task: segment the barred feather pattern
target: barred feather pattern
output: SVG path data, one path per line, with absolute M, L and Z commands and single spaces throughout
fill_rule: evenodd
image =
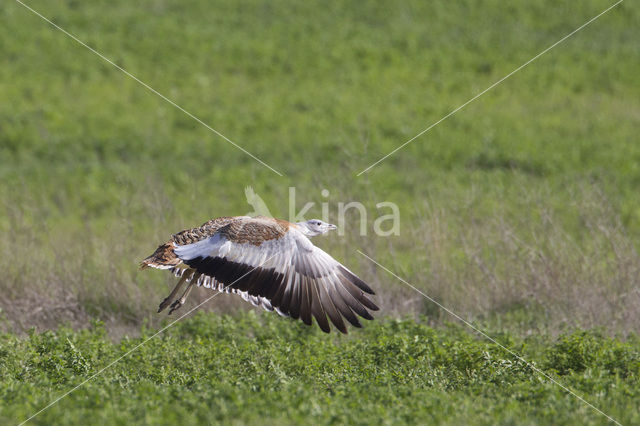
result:
M 239 295 L 242 299 L 252 304 L 253 306 L 260 307 L 267 311 L 271 312 L 275 311 L 280 315 L 284 317 L 290 317 L 290 315 L 272 306 L 269 300 L 263 297 L 250 295 L 248 292 L 239 290 L 234 288 L 230 285 L 225 287 L 224 284 L 207 275 L 200 275 L 194 284 L 198 287 L 202 287 L 220 292 Z M 168 270 L 174 275 L 180 279 L 186 272 L 192 269 L 181 267 L 175 267 Z M 188 284 L 194 275 L 192 274 L 185 280 Z

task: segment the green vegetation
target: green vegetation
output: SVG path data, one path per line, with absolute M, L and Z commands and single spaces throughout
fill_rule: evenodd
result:
M 355 424 L 437 423 L 448 424 L 607 424 L 607 419 L 493 344 L 475 338 L 462 328 L 451 326 L 435 329 L 411 320 L 377 321 L 347 336 L 324 335 L 320 330 L 270 315 L 221 316 L 202 313 L 169 329 L 34 419 L 35 424 L 82 424 L 89 420 L 101 424 L 168 424 L 242 424 L 248 422 L 264 424 L 314 423 Z M 141 337 L 114 344 L 106 336 L 103 326 L 95 326 L 90 330 L 31 333 L 26 340 L 9 335 L 1 336 L 0 369 L 0 421 L 23 420 L 151 335 L 153 330 L 144 331 Z M 637 408 L 640 385 L 640 355 L 636 338 L 624 342 L 581 331 L 553 341 L 540 337 L 521 338 L 502 333 L 497 340 L 521 351 L 523 355 L 623 424 L 637 424 L 640 420 Z
M 251 184 L 277 217 L 288 217 L 288 186 L 296 186 L 298 208 L 308 201 L 317 202 L 307 217 L 321 217 L 321 202 L 329 202 L 330 220 L 336 220 L 338 202 L 360 201 L 368 207 L 369 236 L 358 236 L 358 213 L 350 211 L 344 239 L 334 236 L 318 241 L 374 285 L 387 314 L 428 314 L 446 320 L 419 296 L 372 267 L 355 249 L 360 248 L 444 304 L 474 319 L 527 314 L 525 329 L 541 327 L 555 333 L 569 327 L 604 327 L 614 332 L 636 331 L 640 320 L 637 298 L 640 264 L 636 249 L 640 228 L 638 185 L 640 181 L 640 83 L 637 79 L 640 13 L 625 2 L 366 174 L 356 178 L 358 172 L 610 5 L 599 0 L 568 6 L 554 2 L 509 4 L 498 2 L 351 2 L 305 3 L 246 1 L 49 2 L 33 0 L 30 5 L 286 175 L 281 178 L 17 4 L 8 1 L 1 9 L 0 52 L 5 59 L 0 78 L 0 120 L 0 231 L 11 242 L 0 246 L 0 267 L 3 273 L 0 305 L 15 328 L 52 327 L 64 320 L 78 326 L 97 316 L 111 326 L 137 327 L 143 319 L 158 324 L 154 308 L 170 284 L 164 274 L 136 271 L 136 263 L 170 234 L 217 216 L 250 212 L 242 191 Z M 401 210 L 401 236 L 380 239 L 371 233 L 379 201 L 395 201 Z
M 0 423 L 20 421 L 151 335 L 166 318 L 154 312 L 174 280 L 160 271 L 138 272 L 137 263 L 171 234 L 214 217 L 247 213 L 244 188 L 250 184 L 278 217 L 288 218 L 288 187 L 296 187 L 297 207 L 315 201 L 307 217 L 321 217 L 323 201 L 329 204 L 329 220 L 335 221 L 339 202 L 361 201 L 367 208 L 367 236 L 358 235 L 359 217 L 351 210 L 344 237 L 333 235 L 316 242 L 372 284 L 382 309 L 376 321 L 346 337 L 330 335 L 272 316 L 256 316 L 244 302 L 223 294 L 202 307 L 217 312 L 184 320 L 35 419 L 38 423 L 131 423 L 203 422 L 438 423 L 529 423 L 600 424 L 607 420 L 497 347 L 448 324 L 451 316 L 356 253 L 360 249 L 439 302 L 484 329 L 623 423 L 637 423 L 640 304 L 640 195 L 640 78 L 640 10 L 626 1 L 361 177 L 356 174 L 611 5 L 612 1 L 553 2 L 451 1 L 432 2 L 348 1 L 308 2 L 246 0 L 26 1 L 29 5 L 284 174 L 279 177 L 12 0 L 0 5 L 0 233 L 0 331 Z M 379 237 L 371 232 L 380 201 L 396 202 L 401 212 L 401 236 Z M 193 293 L 190 307 L 211 294 L 203 290 Z M 105 325 L 88 327 L 95 318 Z

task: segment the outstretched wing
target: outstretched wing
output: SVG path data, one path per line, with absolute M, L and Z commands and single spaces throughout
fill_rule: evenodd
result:
M 329 333 L 330 327 L 327 316 L 340 332 L 347 333 L 343 318 L 356 327 L 362 327 L 356 315 L 368 319 L 373 319 L 368 310 L 379 309 L 365 294 L 375 294 L 367 284 L 321 249 L 315 246 L 299 231 L 292 227 L 281 236 L 263 241 L 235 240 L 233 233 L 223 227 L 215 235 L 195 243 L 174 247 L 175 253 L 186 265 L 224 285 L 227 290 L 231 289 L 264 299 L 282 314 L 301 319 L 306 325 L 311 325 L 313 316 L 322 330 Z

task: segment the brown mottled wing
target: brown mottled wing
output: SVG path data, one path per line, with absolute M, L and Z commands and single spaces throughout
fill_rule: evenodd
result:
M 330 332 L 329 320 L 341 332 L 346 333 L 345 319 L 354 326 L 361 327 L 358 316 L 368 319 L 373 319 L 368 310 L 379 309 L 365 294 L 375 294 L 367 284 L 321 249 L 314 246 L 305 235 L 292 227 L 280 236 L 274 236 L 282 231 L 282 225 L 251 219 L 253 223 L 242 230 L 234 224 L 235 231 L 223 226 L 215 235 L 196 243 L 175 247 L 174 252 L 186 265 L 236 291 L 249 296 L 265 300 L 282 314 L 298 319 L 309 325 L 313 316 L 323 332 Z M 271 238 L 259 242 L 259 237 L 246 235 L 254 232 Z M 257 230 L 261 226 L 273 228 Z
M 188 229 L 173 235 L 171 239 L 165 243 L 160 245 L 152 255 L 144 259 L 140 265 L 142 270 L 149 267 L 161 269 L 168 269 L 175 268 L 183 263 L 175 254 L 173 250 L 175 246 L 174 243 L 181 245 L 194 243 L 207 238 L 215 234 L 220 228 L 234 222 L 248 218 L 243 216 L 238 217 L 223 217 L 212 219 L 206 222 L 199 227 Z
M 243 216 L 237 216 L 235 217 L 221 217 L 209 220 L 199 227 L 185 230 L 173 235 L 171 240 L 177 244 L 182 245 L 194 243 L 200 241 L 213 235 L 221 228 L 235 222 L 241 222 L 249 217 Z

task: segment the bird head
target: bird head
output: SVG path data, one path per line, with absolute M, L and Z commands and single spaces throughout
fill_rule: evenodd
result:
M 310 220 L 296 223 L 298 224 L 306 236 L 311 237 L 327 233 L 328 232 L 337 229 L 337 225 L 330 224 L 318 219 L 314 219 Z

